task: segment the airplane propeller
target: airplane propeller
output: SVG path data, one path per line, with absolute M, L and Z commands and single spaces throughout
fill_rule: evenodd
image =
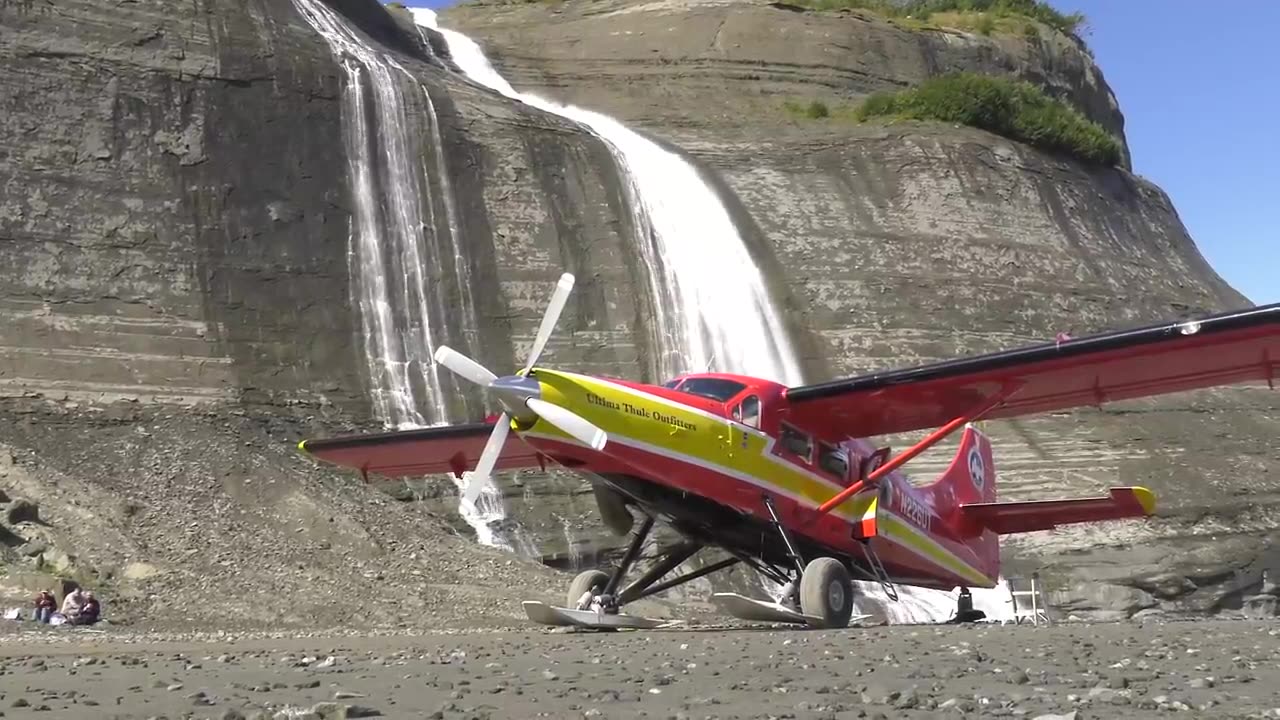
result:
M 543 400 L 538 380 L 526 377 L 542 353 L 566 304 L 575 280 L 573 274 L 565 273 L 561 277 L 547 307 L 530 353 L 521 374 L 500 377 L 472 359 L 446 346 L 441 346 L 434 355 L 434 360 L 459 376 L 483 387 L 497 399 L 503 409 L 474 470 L 464 473 L 464 498 L 473 504 L 485 485 L 492 482 L 492 473 L 508 435 L 513 417 L 528 421 L 540 418 L 554 425 L 581 442 L 596 450 L 602 450 L 609 439 L 605 431 L 571 410 Z

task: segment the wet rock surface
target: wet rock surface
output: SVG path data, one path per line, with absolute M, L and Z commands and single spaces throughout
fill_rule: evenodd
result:
M 0 625 L 0 672 L 5 716 L 77 718 L 119 717 L 260 718 L 422 717 L 447 719 L 529 717 L 637 718 L 882 718 L 999 717 L 1039 719 L 1210 717 L 1236 720 L 1275 717 L 1280 704 L 1277 629 L 1273 622 L 1208 621 L 1192 623 L 1156 622 L 1047 626 L 883 627 L 814 632 L 763 626 L 609 633 L 516 630 L 351 637 L 300 634 L 286 639 L 243 634 L 123 637 L 109 633 L 89 637 L 79 631 L 13 632 Z

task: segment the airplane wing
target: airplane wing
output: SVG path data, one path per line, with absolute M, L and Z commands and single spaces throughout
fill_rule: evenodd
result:
M 458 475 L 475 467 L 494 426 L 491 421 L 466 424 L 372 434 L 361 434 L 303 441 L 298 444 L 299 449 L 323 461 L 359 470 L 363 473 L 397 477 L 450 473 Z M 501 470 L 540 466 L 538 453 L 521 439 L 509 435 L 494 469 Z
M 1192 320 L 1172 322 L 903 369 L 786 389 L 789 417 L 802 425 L 829 427 L 846 436 L 864 437 L 938 427 L 995 401 L 1003 391 L 1011 392 L 982 418 L 1007 418 L 1127 399 L 1263 379 L 1271 383 L 1280 372 L 1280 303 Z
M 1019 533 L 1052 529 L 1060 525 L 1149 516 L 1154 512 L 1154 495 L 1144 487 L 1117 487 L 1110 489 L 1109 496 L 1103 497 L 1041 501 L 961 504 L 960 511 L 964 519 L 999 534 Z

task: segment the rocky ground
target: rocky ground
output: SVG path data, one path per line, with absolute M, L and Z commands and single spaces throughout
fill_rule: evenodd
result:
M 0 607 L 26 606 L 36 590 L 72 581 L 96 590 L 111 622 L 136 629 L 428 628 L 459 620 L 504 623 L 521 617 L 519 598 L 560 599 L 569 580 L 536 562 L 483 546 L 457 529 L 456 521 L 413 503 L 398 502 L 360 481 L 359 476 L 319 466 L 296 451 L 297 439 L 323 433 L 279 417 L 182 414 L 143 409 L 89 415 L 73 411 L 58 415 L 42 404 L 24 414 L 17 403 L 7 405 L 0 434 L 0 525 Z
M 711 627 L 604 634 L 535 629 L 347 637 L 320 636 L 279 638 L 246 635 L 140 636 L 60 630 L 18 630 L 6 622 L 0 646 L 0 708 L 5 717 L 112 718 L 332 718 L 357 717 L 468 718 L 791 718 L 804 719 L 977 717 L 1053 718 L 1280 717 L 1280 627 L 1273 622 L 1215 620 L 1200 622 L 1133 621 L 1109 625 L 905 626 L 806 631 L 765 626 Z

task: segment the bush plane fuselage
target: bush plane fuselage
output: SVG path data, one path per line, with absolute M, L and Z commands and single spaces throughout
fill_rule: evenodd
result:
M 957 586 L 994 587 L 998 574 L 996 558 L 983 552 L 981 528 L 956 526 L 940 514 L 937 496 L 917 488 L 899 472 L 890 472 L 828 513 L 817 512 L 822 503 L 861 480 L 887 460 L 887 452 L 860 438 L 842 438 L 820 427 L 804 427 L 786 420 L 785 386 L 772 381 L 725 373 L 685 374 L 660 386 L 539 369 L 534 371 L 546 400 L 569 407 L 608 433 L 607 461 L 546 421 L 516 430 L 523 439 L 553 462 L 571 468 L 590 465 L 589 474 L 651 511 L 664 515 L 685 534 L 696 533 L 721 544 L 732 534 L 735 549 L 786 565 L 785 547 L 769 529 L 772 516 L 763 498 L 772 497 L 774 510 L 800 546 L 840 551 L 864 566 L 868 550 L 877 553 L 889 575 L 901 582 L 948 589 Z M 973 430 L 966 448 L 973 445 L 980 459 L 973 466 L 985 474 L 993 465 L 986 437 Z M 967 455 L 962 470 L 969 472 Z

